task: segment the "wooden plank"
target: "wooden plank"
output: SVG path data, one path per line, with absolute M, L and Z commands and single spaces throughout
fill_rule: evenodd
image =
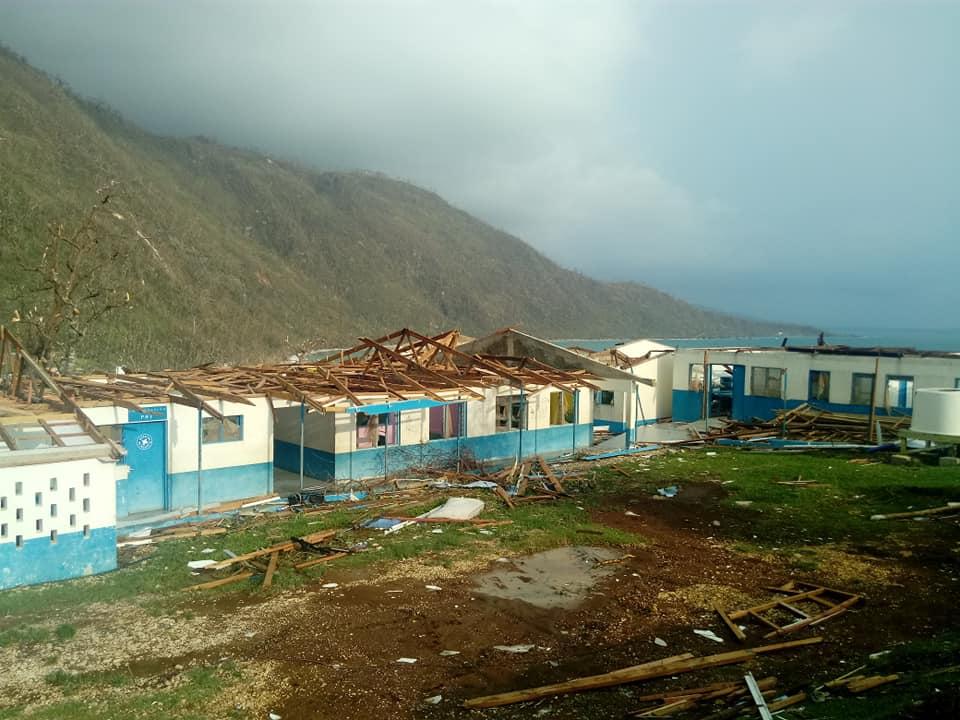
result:
M 259 550 L 243 554 L 233 558 L 229 558 L 209 566 L 203 569 L 213 571 L 225 568 L 237 563 L 262 557 L 277 552 L 286 552 L 294 549 L 299 546 L 292 541 L 290 541 Z M 336 534 L 336 530 L 330 530 L 326 531 L 321 531 L 310 535 L 304 536 L 299 539 L 311 543 L 317 543 L 330 538 Z
M 808 698 L 805 692 L 800 692 L 796 694 L 775 702 L 768 704 L 768 709 L 773 712 L 801 703 Z
M 774 600 L 742 610 L 735 611 L 728 613 L 729 617 L 733 620 L 740 619 L 748 615 L 763 612 L 778 606 L 781 601 L 779 598 Z M 792 594 L 789 600 L 794 601 L 804 599 L 814 595 L 819 595 L 828 590 L 827 588 L 817 587 L 816 589 Z M 851 594 L 840 591 L 831 591 L 849 598 Z
M 960 510 L 960 502 L 950 502 L 944 506 L 920 510 L 886 514 L 876 514 L 871 516 L 870 520 L 882 520 L 904 518 L 910 518 L 933 515 Z
M 780 630 L 780 626 L 765 618 L 761 614 L 752 611 L 746 611 L 751 618 L 776 630 Z
M 320 564 L 326 563 L 339 558 L 347 556 L 349 553 L 334 553 L 299 563 L 292 566 L 297 570 L 301 570 Z
M 745 634 L 736 623 L 731 620 L 718 604 L 714 603 L 714 609 L 726 626 L 734 635 L 738 641 L 742 642 L 746 641 L 746 636 Z
M 516 506 L 511 498 L 507 492 L 502 488 L 498 486 L 494 490 L 495 494 L 502 500 L 503 500 L 510 509 L 514 509 Z
M 851 692 L 856 694 L 898 680 L 899 676 L 897 673 L 885 676 L 874 676 L 852 681 L 847 685 L 847 689 Z
M 845 611 L 859 602 L 863 598 L 855 595 L 827 610 L 821 613 L 782 627 L 765 635 L 764 638 L 771 638 L 780 635 L 791 633 L 811 625 L 819 623 Z
M 536 459 L 540 466 L 544 474 L 556 492 L 563 494 L 566 494 L 564 489 L 560 481 L 542 456 L 538 455 Z
M 779 602 L 778 606 L 799 617 L 803 619 L 806 619 L 810 617 L 809 614 L 785 602 Z
M 690 657 L 678 656 L 601 674 L 523 690 L 479 697 L 465 701 L 464 708 L 485 708 L 496 707 L 553 696 L 641 681 L 703 669 L 744 662 L 753 658 L 757 655 L 822 642 L 822 636 L 802 640 L 700 657 Z
M 186 587 L 184 590 L 191 591 L 214 588 L 252 578 L 255 573 L 247 571 L 236 574 L 231 576 Z
M 18 450 L 17 444 L 12 435 L 6 429 L 3 424 L 0 424 L 0 437 L 7 446 L 12 451 Z
M 273 577 L 277 568 L 279 556 L 279 551 L 271 553 L 261 588 L 268 588 L 272 585 Z

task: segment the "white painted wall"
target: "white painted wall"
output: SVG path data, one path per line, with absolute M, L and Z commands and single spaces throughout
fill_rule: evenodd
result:
M 51 463 L 0 468 L 0 543 L 15 543 L 18 535 L 22 536 L 24 542 L 39 538 L 49 538 L 53 529 L 60 535 L 83 532 L 85 525 L 91 530 L 114 526 L 116 515 L 116 481 L 126 476 L 126 468 L 109 459 L 89 458 Z M 22 519 L 17 518 L 18 510 L 22 511 Z M 38 519 L 43 526 L 37 528 Z
M 830 371 L 829 403 L 850 404 L 852 396 L 852 381 L 854 373 L 874 374 L 877 358 L 868 356 L 849 356 L 782 351 L 775 350 L 708 350 L 707 357 L 710 364 L 744 365 L 746 369 L 746 394 L 751 394 L 751 369 L 755 367 L 785 368 L 787 374 L 786 397 L 792 400 L 806 400 L 808 396 L 809 374 L 811 370 Z M 899 358 L 880 357 L 877 405 L 884 406 L 884 389 L 887 376 L 913 376 L 915 388 L 953 387 L 960 375 L 960 356 L 946 358 L 910 356 Z M 677 351 L 673 374 L 673 388 L 687 390 L 690 364 L 703 365 L 703 349 L 685 349 Z
M 241 415 L 243 419 L 243 438 L 239 441 L 204 444 L 202 462 L 204 470 L 273 462 L 273 420 L 269 403 L 265 397 L 250 398 L 253 405 L 216 400 L 207 401 L 225 416 Z M 199 428 L 198 411 L 193 407 L 172 403 L 166 405 L 168 445 L 167 470 L 169 474 L 196 471 L 198 458 Z M 83 408 L 84 413 L 98 426 L 125 424 L 129 421 L 129 411 L 124 408 L 109 406 Z M 299 410 L 297 410 L 297 442 L 299 442 Z M 161 407 L 163 404 L 145 404 L 147 408 Z M 278 412 L 294 412 L 285 408 L 278 406 Z

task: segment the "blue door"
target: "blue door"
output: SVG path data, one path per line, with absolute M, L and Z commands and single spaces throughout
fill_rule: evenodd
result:
M 128 479 L 125 484 L 125 498 L 118 498 L 118 509 L 125 506 L 127 514 L 164 510 L 165 493 L 166 421 L 129 423 L 122 426 L 122 443 L 127 452 L 125 462 L 130 467 Z

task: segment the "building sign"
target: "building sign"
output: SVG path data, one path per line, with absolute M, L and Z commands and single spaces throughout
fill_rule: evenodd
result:
M 157 406 L 155 407 L 145 407 L 143 413 L 132 410 L 128 410 L 128 422 L 158 421 L 167 419 L 167 406 Z

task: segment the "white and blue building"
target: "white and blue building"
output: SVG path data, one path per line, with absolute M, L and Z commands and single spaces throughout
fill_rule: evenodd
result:
M 100 573 L 117 568 L 115 487 L 126 477 L 126 467 L 117 463 L 113 447 L 93 437 L 71 415 L 38 417 L 27 414 L 0 415 L 0 590 L 14 587 Z
M 879 415 L 912 415 L 914 392 L 920 388 L 960 388 L 960 353 L 930 352 L 891 348 L 860 348 L 836 346 L 810 347 L 754 348 L 691 348 L 676 350 L 673 378 L 673 419 L 679 421 L 692 422 L 710 416 L 716 394 L 722 393 L 729 398 L 729 415 L 733 420 L 771 419 L 777 410 L 788 409 L 807 403 L 815 407 L 836 412 L 868 414 L 873 406 Z M 721 376 L 730 380 L 722 385 L 717 381 Z
M 631 378 L 617 377 L 602 377 L 596 382 L 600 389 L 595 393 L 594 424 L 607 426 L 612 433 L 627 433 L 631 436 L 638 427 L 668 420 L 672 414 L 674 348 L 648 339 L 639 339 L 622 343 L 601 351 L 591 352 L 589 357 L 629 374 Z

